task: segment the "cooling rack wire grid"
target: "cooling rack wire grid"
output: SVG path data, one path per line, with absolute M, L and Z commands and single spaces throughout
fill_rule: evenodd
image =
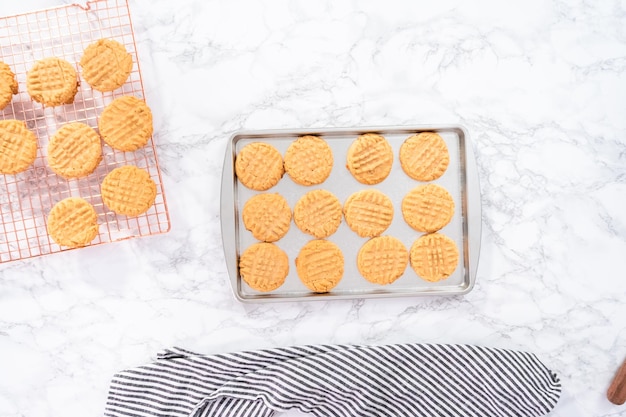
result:
M 22 119 L 38 138 L 38 149 L 36 161 L 25 171 L 16 175 L 0 175 L 0 263 L 68 250 L 54 243 L 46 231 L 47 215 L 54 204 L 67 197 L 81 197 L 93 205 L 98 215 L 99 234 L 90 244 L 95 245 L 126 239 L 163 233 L 169 231 L 170 223 L 154 141 L 152 137 L 146 146 L 134 152 L 122 152 L 103 145 L 103 158 L 97 169 L 85 178 L 67 180 L 57 175 L 48 167 L 46 156 L 47 141 L 64 123 L 83 122 L 97 130 L 97 120 L 104 107 L 116 98 L 127 95 L 145 98 L 129 8 L 126 0 L 97 0 L 81 5 L 74 4 L 14 16 L 0 17 L 0 59 L 10 66 L 17 78 L 20 92 L 0 114 L 0 119 Z M 122 165 L 134 165 L 147 170 L 157 185 L 156 203 L 143 215 L 132 217 L 116 215 L 103 204 L 100 193 L 100 185 L 107 173 Z M 102 38 L 114 39 L 124 45 L 133 58 L 133 69 L 126 83 L 116 91 L 103 93 L 93 90 L 80 76 L 79 60 L 88 44 Z M 80 84 L 73 104 L 51 107 L 45 107 L 31 99 L 26 90 L 26 73 L 37 60 L 52 56 L 62 58 L 74 65 L 79 76 Z

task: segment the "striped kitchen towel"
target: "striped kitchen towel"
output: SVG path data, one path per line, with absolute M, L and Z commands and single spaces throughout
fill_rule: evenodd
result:
M 378 416 L 481 416 L 519 416 L 530 417 L 546 415 L 554 408 L 560 396 L 561 385 L 556 374 L 547 368 L 531 353 L 464 345 L 416 344 L 399 344 L 378 346 L 346 345 L 299 346 L 214 355 L 203 355 L 176 348 L 161 352 L 154 363 L 117 373 L 112 380 L 105 410 L 105 416 L 230 417 L 268 417 L 293 408 L 317 417 Z

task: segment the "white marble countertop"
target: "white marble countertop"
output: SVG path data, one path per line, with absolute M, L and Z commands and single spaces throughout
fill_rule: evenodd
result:
M 615 1 L 481 1 L 375 1 L 129 0 L 147 100 L 155 115 L 155 135 L 172 225 L 170 233 L 77 250 L 0 265 L 0 416 L 88 416 L 102 414 L 110 377 L 117 371 L 150 361 L 158 350 L 175 345 L 206 353 L 300 344 L 425 342 L 478 344 L 533 352 L 563 379 L 564 399 L 550 416 L 626 416 L 626 406 L 614 406 L 605 399 L 606 387 L 626 354 L 626 92 L 626 3 Z M 222 252 L 219 212 L 220 175 L 227 138 L 238 129 L 426 124 L 457 123 L 467 128 L 476 152 L 482 190 L 483 234 L 476 286 L 467 296 L 450 298 L 412 298 L 247 305 L 236 301 L 231 291 Z M 0 4 L 0 15 L 10 15 L 62 4 L 59 0 L 24 0 Z

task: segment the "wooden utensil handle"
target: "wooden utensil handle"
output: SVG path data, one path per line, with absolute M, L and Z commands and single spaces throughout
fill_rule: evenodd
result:
M 607 398 L 613 403 L 617 405 L 623 405 L 626 401 L 626 359 L 622 364 L 608 389 L 607 394 Z

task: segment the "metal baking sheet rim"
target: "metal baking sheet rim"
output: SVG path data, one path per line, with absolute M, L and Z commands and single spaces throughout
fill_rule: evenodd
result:
M 470 292 L 475 284 L 479 259 L 482 228 L 482 212 L 480 186 L 474 151 L 466 129 L 460 125 L 403 125 L 401 126 L 382 126 L 334 128 L 239 130 L 232 134 L 227 143 L 223 165 L 220 198 L 220 216 L 222 239 L 226 265 L 233 294 L 238 301 L 245 303 L 258 303 L 300 301 L 311 301 L 351 299 L 394 298 L 400 297 L 449 296 L 465 295 Z M 265 294 L 258 297 L 246 297 L 240 293 L 235 225 L 236 221 L 234 208 L 235 200 L 233 182 L 235 178 L 233 145 L 237 137 L 244 136 L 324 135 L 341 133 L 357 135 L 370 132 L 390 131 L 409 134 L 424 131 L 437 131 L 439 130 L 451 130 L 463 137 L 466 166 L 465 178 L 467 191 L 465 212 L 467 221 L 467 256 L 469 267 L 469 283 L 464 289 L 457 291 L 417 291 L 413 290 L 393 291 L 385 289 L 357 295 L 345 294 L 321 293 L 304 296 L 282 297 L 274 297 Z

